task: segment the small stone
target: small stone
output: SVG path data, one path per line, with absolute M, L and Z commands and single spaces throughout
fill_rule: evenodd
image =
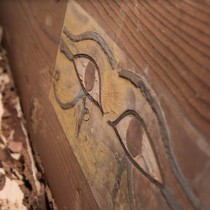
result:
M 11 157 L 16 160 L 19 160 L 21 156 L 21 154 L 19 153 L 15 153 L 11 154 Z

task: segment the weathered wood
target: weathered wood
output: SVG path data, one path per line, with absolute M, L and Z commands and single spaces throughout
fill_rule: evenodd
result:
M 48 98 L 49 90 L 54 69 L 54 65 L 61 33 L 66 7 L 66 1 L 1 1 L 0 6 L 0 21 L 4 28 L 5 32 L 4 42 L 8 50 L 14 75 L 21 98 L 21 102 L 24 109 L 24 113 L 30 129 L 30 135 L 34 145 L 37 150 L 43 164 L 48 182 L 59 209 L 98 209 L 97 205 L 88 185 L 73 153 L 68 143 L 51 105 Z
M 157 2 L 153 1 L 128 1 L 130 2 L 117 1 L 110 3 L 110 1 L 99 1 L 91 0 L 90 2 L 84 1 L 79 1 L 82 6 L 99 22 L 121 48 L 125 50 L 135 63 L 142 69 L 146 68 L 151 78 L 158 82 L 157 87 L 165 91 L 172 96 L 183 110 L 185 114 L 193 124 L 197 128 L 206 136 L 210 134 L 209 125 L 209 99 L 208 95 L 209 89 L 209 57 L 210 53 L 209 46 L 209 35 L 210 31 L 209 24 L 209 13 L 208 9 L 210 5 L 206 2 L 182 1 L 161 1 Z
M 1 16 L 5 17 L 6 43 L 12 45 L 11 56 L 13 66 L 26 115 L 31 129 L 32 138 L 41 156 L 51 188 L 60 207 L 66 206 L 70 209 L 85 208 L 96 209 L 98 204 L 101 209 L 210 209 L 210 188 L 207 184 L 210 180 L 210 147 L 209 143 L 210 131 L 209 90 L 210 78 L 209 74 L 210 54 L 210 4 L 206 1 L 194 1 L 186 0 L 168 1 L 136 0 L 126 1 L 92 0 L 88 1 L 78 0 L 67 4 L 59 2 L 33 3 L 26 2 L 2 3 Z M 60 39 L 61 40 L 54 71 L 53 66 Z M 64 20 L 64 11 L 67 6 L 67 12 Z M 64 28 L 60 38 L 63 24 Z
M 209 105 L 210 99 L 209 94 L 210 74 L 209 76 L 210 52 L 209 47 L 210 39 L 209 35 L 210 31 L 210 4 L 206 1 L 190 1 L 186 0 L 178 1 L 154 1 L 150 0 L 146 1 L 106 1 L 98 0 L 85 1 L 79 0 L 78 2 L 99 24 L 112 39 L 127 55 L 137 66 L 135 73 L 139 75 L 144 75 L 146 79 L 155 91 L 165 117 L 169 131 L 171 143 L 176 160 L 184 176 L 188 181 L 189 185 L 200 202 L 201 202 L 204 209 L 210 209 L 210 204 L 207 198 L 210 193 L 210 189 L 205 183 L 209 183 L 209 160 L 210 112 Z

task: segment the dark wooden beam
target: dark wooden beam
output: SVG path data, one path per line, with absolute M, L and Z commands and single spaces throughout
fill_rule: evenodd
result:
M 49 101 L 48 96 L 50 86 L 57 52 L 66 9 L 66 1 L 23 1 L 1 1 L 0 6 L 0 22 L 4 29 L 4 43 L 8 51 L 11 64 L 23 108 L 30 134 L 32 142 L 40 156 L 46 175 L 47 180 L 59 209 L 97 209 L 98 207 L 89 187 L 85 179 L 81 169 L 70 147 Z

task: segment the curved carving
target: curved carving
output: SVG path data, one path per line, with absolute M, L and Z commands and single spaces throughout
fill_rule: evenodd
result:
M 92 59 L 89 55 L 83 54 L 79 54 L 73 55 L 72 53 L 63 40 L 61 40 L 61 43 L 60 50 L 66 57 L 70 62 L 73 62 L 75 70 L 77 76 L 84 94 L 99 108 L 102 114 L 104 113 L 103 110 L 101 102 L 101 79 L 100 72 L 98 66 L 93 58 Z M 94 74 L 92 80 L 92 87 L 90 90 L 87 86 L 86 88 L 87 82 L 87 77 L 89 77 L 90 69 L 91 68 L 93 69 L 90 71 L 94 71 Z M 97 85 L 96 89 L 95 85 Z M 86 82 L 85 80 L 86 77 Z
M 147 177 L 150 181 L 158 186 L 162 186 L 162 176 L 161 174 L 157 156 L 152 143 L 150 139 L 151 138 L 145 124 L 143 120 L 135 111 L 131 110 L 127 110 L 119 116 L 114 122 L 108 121 L 108 123 L 114 130 L 120 142 L 122 147 L 124 150 L 126 155 L 130 160 L 131 163 L 143 174 Z M 137 139 L 130 138 L 129 134 L 134 136 Z M 129 149 L 129 144 L 135 147 L 135 149 L 130 147 Z
M 114 57 L 112 52 L 106 42 L 101 35 L 97 33 L 92 31 L 88 31 L 84 33 L 78 35 L 74 35 L 70 32 L 68 31 L 66 27 L 65 26 L 63 31 L 64 33 L 71 41 L 76 42 L 87 40 L 92 40 L 96 42 L 100 45 L 104 52 L 107 56 L 113 70 L 116 66 L 116 61 Z

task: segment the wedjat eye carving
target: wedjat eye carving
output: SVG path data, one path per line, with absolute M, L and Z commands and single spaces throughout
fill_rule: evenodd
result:
M 60 107 L 64 110 L 76 107 L 72 115 L 66 115 L 76 119 L 75 126 L 76 132 L 72 132 L 78 136 L 83 122 L 89 121 L 84 128 L 84 135 L 89 138 L 83 145 L 80 141 L 69 140 L 72 144 L 82 148 L 75 152 L 82 161 L 80 151 L 86 151 L 87 142 L 91 140 L 96 149 L 101 142 L 110 149 L 109 154 L 104 147 L 100 152 L 103 152 L 103 157 L 98 162 L 98 156 L 97 149 L 93 151 L 91 146 L 91 151 L 84 160 L 89 162 L 93 161 L 94 167 L 102 174 L 111 176 L 110 181 L 103 185 L 103 179 L 95 181 L 95 174 L 93 174 L 94 185 L 90 184 L 91 189 L 95 190 L 97 196 L 99 193 L 102 198 L 101 202 L 105 202 L 109 201 L 110 197 L 104 198 L 104 195 L 111 192 L 111 196 L 114 209 L 118 208 L 119 199 L 124 199 L 123 195 L 127 195 L 129 204 L 131 210 L 139 209 L 139 204 L 142 202 L 140 193 L 144 193 L 145 188 L 149 192 L 141 197 L 150 200 L 150 192 L 155 192 L 154 196 L 159 195 L 164 198 L 166 204 L 172 210 L 182 210 L 183 201 L 177 195 L 179 189 L 192 205 L 192 209 L 202 209 L 199 202 L 184 176 L 181 169 L 178 164 L 174 155 L 166 120 L 159 99 L 157 95 L 143 75 L 138 75 L 132 70 L 120 69 L 114 56 L 121 54 L 112 53 L 111 49 L 105 39 L 98 33 L 94 31 L 87 31 L 80 34 L 76 34 L 69 32 L 65 26 L 63 32 L 65 42 L 62 38 L 60 45 L 60 51 L 71 64 L 71 69 L 58 70 L 55 74 L 53 84 L 55 98 Z M 105 100 L 101 100 L 102 86 L 109 82 L 109 77 L 100 78 L 106 74 L 101 74 L 102 69 L 100 69 L 93 57 L 80 50 L 79 44 L 77 48 L 77 42 L 82 42 L 89 39 L 87 46 L 91 45 L 92 41 L 99 45 L 100 49 L 93 46 L 94 50 L 99 50 L 105 54 L 109 67 L 117 72 L 119 76 L 119 80 L 124 79 L 131 83 L 138 91 L 151 109 L 148 116 L 145 114 L 137 113 L 134 109 L 139 110 L 135 106 L 131 108 L 125 107 L 124 110 L 129 109 L 121 114 L 117 112 L 110 113 L 109 115 L 103 115 L 107 105 Z M 105 124 L 103 132 L 95 135 L 100 129 L 100 125 L 106 123 L 106 119 L 113 116 L 112 114 L 119 116 L 113 121 L 108 121 L 109 127 Z M 154 124 L 148 128 L 146 123 L 151 119 L 156 119 Z M 70 47 L 73 46 L 78 50 L 79 54 L 73 54 Z M 111 165 L 110 152 L 114 153 L 115 159 Z M 118 93 L 126 94 L 127 88 L 125 83 L 125 90 L 121 85 L 123 91 Z M 62 102 L 62 94 L 68 98 L 67 102 Z M 92 151 L 96 155 L 94 161 L 87 158 L 92 157 Z M 68 90 L 64 93 L 63 87 L 66 88 L 71 87 L 71 94 Z M 62 119 L 63 125 L 69 133 L 69 127 L 65 127 L 65 123 Z M 98 135 L 105 135 L 101 138 L 92 138 Z M 110 165 L 106 165 L 102 160 L 109 161 Z M 76 140 L 83 140 L 83 132 L 80 139 L 76 138 Z M 69 76 L 73 80 L 64 80 Z M 97 129 L 92 129 L 92 122 Z M 106 141 L 112 141 L 107 145 Z M 155 202 L 159 202 L 158 196 Z M 96 108 L 91 111 L 91 107 Z M 107 173 L 103 173 L 105 168 Z M 90 173 L 86 171 L 88 177 Z M 68 85 L 64 82 L 69 81 Z M 104 71 L 109 68 L 103 68 Z M 94 165 L 96 161 L 98 165 Z M 111 92 L 114 92 L 111 87 Z M 91 119 L 89 114 L 92 114 Z M 110 184 L 109 188 L 107 184 Z M 111 146 L 116 145 L 116 147 Z
M 130 165 L 134 166 L 141 173 L 152 183 L 157 187 L 165 198 L 168 204 L 172 210 L 181 210 L 180 204 L 176 200 L 173 194 L 170 189 L 166 186 L 164 182 L 164 178 L 161 172 L 159 161 L 148 131 L 147 132 L 147 127 L 143 119 L 139 115 L 138 113 L 133 110 L 128 110 L 123 113 L 115 120 L 112 122 L 108 120 L 108 124 L 114 129 L 117 137 L 118 138 L 128 160 L 127 172 L 131 180 L 133 179 Z M 133 187 L 131 182 L 128 189 L 130 204 L 131 209 L 135 209 L 135 205 L 132 196 L 132 191 Z
M 84 92 L 91 101 L 99 108 L 103 115 L 103 111 L 101 103 L 101 86 L 100 88 L 101 82 L 100 73 L 98 67 L 96 63 L 90 56 L 86 55 L 79 54 L 74 56 L 74 64 L 76 72 L 82 88 Z
M 70 109 L 74 107 L 82 100 L 82 106 L 76 130 L 77 136 L 79 135 L 79 131 L 80 131 L 84 116 L 89 113 L 89 111 L 86 105 L 86 98 L 88 98 L 94 104 L 98 107 L 101 113 L 104 114 L 104 113 L 101 102 L 101 79 L 99 70 L 98 66 L 93 58 L 86 54 L 79 54 L 73 55 L 72 53 L 66 44 L 62 39 L 60 45 L 60 50 L 66 57 L 69 61 L 73 63 L 76 75 L 81 88 L 77 95 L 71 101 L 67 102 L 64 103 L 59 97 L 56 89 L 56 85 L 60 78 L 60 72 L 58 71 L 55 73 L 53 86 L 55 98 L 61 108 L 65 110 Z
M 112 126 L 120 142 L 123 149 L 133 165 L 141 172 L 151 181 L 159 185 L 162 183 L 162 179 L 159 168 L 156 155 L 151 142 L 150 137 L 145 124 L 139 115 L 134 111 L 129 110 L 121 114 L 114 122 L 108 121 L 108 125 Z
M 84 54 L 79 54 L 73 55 L 72 53 L 63 40 L 61 40 L 60 49 L 61 51 L 66 57 L 69 61 L 73 62 L 77 77 L 83 91 L 86 96 L 98 107 L 102 114 L 104 113 L 103 110 L 101 102 L 101 79 L 99 70 L 98 66 L 93 58 L 88 55 Z

